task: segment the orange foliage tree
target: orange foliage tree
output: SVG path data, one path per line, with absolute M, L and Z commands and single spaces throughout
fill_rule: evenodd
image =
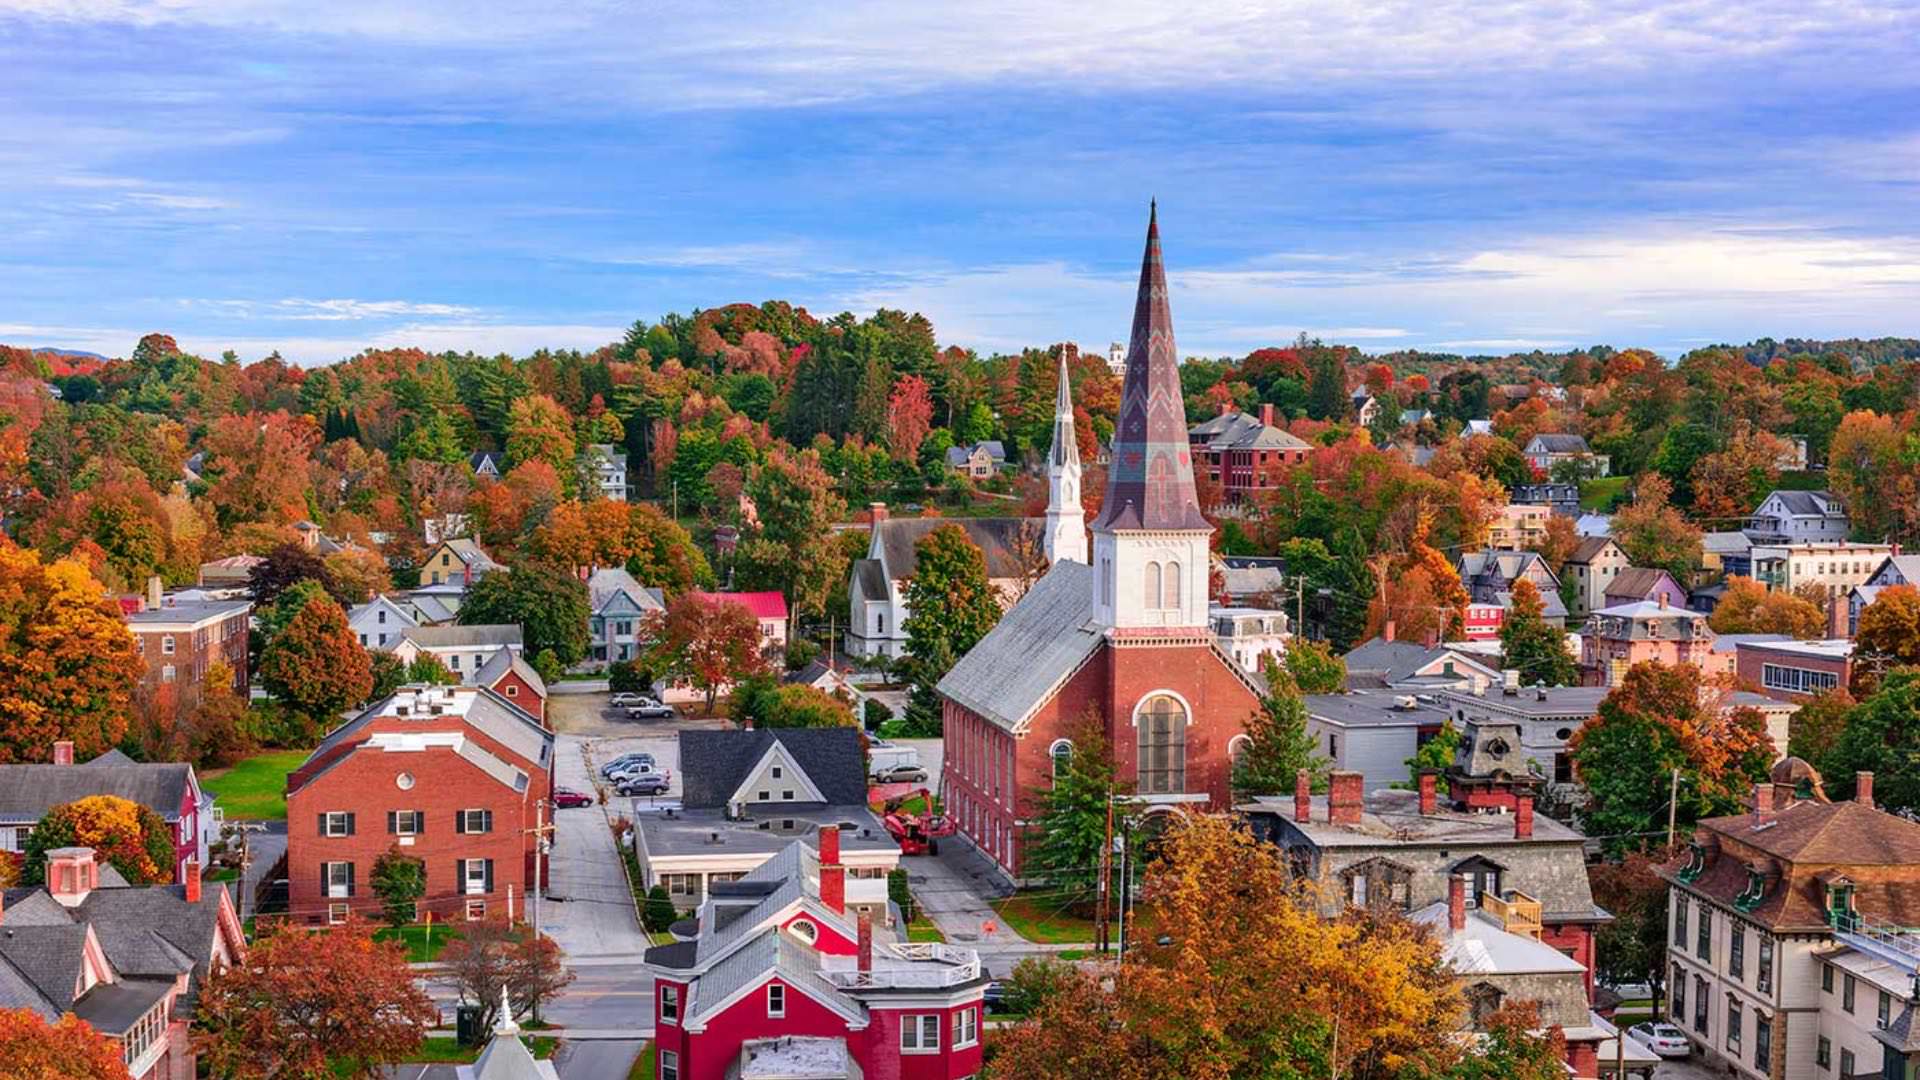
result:
M 1856 634 L 1856 652 L 1863 676 L 1875 677 L 1889 667 L 1900 665 L 1920 665 L 1920 591 L 1910 584 L 1884 588 L 1861 613 Z
M 77 754 L 89 758 L 117 745 L 127 732 L 133 687 L 145 671 L 135 641 L 101 586 L 77 560 L 65 559 L 43 564 L 38 554 L 0 537 L 0 717 L 0 763 L 46 761 L 55 740 L 73 740 Z
M 0 1080 L 124 1080 L 128 1072 L 117 1044 L 71 1013 L 65 1014 L 52 1025 L 31 1009 L 0 1009 Z
M 53 807 L 37 822 L 24 847 L 20 880 L 29 885 L 45 882 L 46 852 L 65 847 L 90 847 L 133 885 L 165 883 L 173 881 L 175 847 L 168 825 L 150 808 L 117 796 L 91 796 Z
M 1786 593 L 1771 592 L 1752 578 L 1736 576 L 1727 580 L 1725 593 L 1709 618 L 1709 626 L 1716 634 L 1742 634 L 1753 633 L 1784 634 L 1803 639 L 1822 637 L 1826 621 L 1819 607 L 1804 598 Z

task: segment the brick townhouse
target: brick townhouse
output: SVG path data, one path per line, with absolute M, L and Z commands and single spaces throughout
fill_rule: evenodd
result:
M 244 600 L 192 602 L 171 602 L 161 593 L 158 577 L 151 579 L 139 609 L 124 617 L 147 669 L 137 691 L 148 700 L 159 694 L 171 694 L 176 703 L 187 706 L 197 699 L 204 676 L 214 662 L 224 662 L 232 673 L 234 691 L 245 695 L 248 684 L 248 645 L 251 603 Z
M 290 914 L 309 923 L 339 922 L 351 911 L 376 913 L 380 903 L 369 882 L 376 859 L 393 847 L 425 861 L 427 891 L 420 906 L 438 919 L 475 919 L 499 915 L 521 917 L 534 871 L 534 829 L 550 817 L 554 737 L 532 715 L 485 687 L 406 687 L 329 734 L 287 781 Z
M 181 763 L 139 763 L 115 749 L 83 763 L 75 764 L 73 743 L 63 740 L 53 744 L 51 764 L 0 764 L 0 852 L 21 853 L 33 828 L 52 807 L 93 796 L 115 796 L 152 809 L 169 827 L 175 850 L 171 872 L 173 882 L 185 881 L 188 865 L 207 866 L 207 848 L 216 830 L 213 821 L 214 799 L 202 791 L 192 765 Z

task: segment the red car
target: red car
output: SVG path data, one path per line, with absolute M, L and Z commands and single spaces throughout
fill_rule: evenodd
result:
M 588 806 L 592 805 L 594 800 L 588 795 L 568 788 L 556 787 L 553 792 L 553 802 L 556 808 L 571 808 Z

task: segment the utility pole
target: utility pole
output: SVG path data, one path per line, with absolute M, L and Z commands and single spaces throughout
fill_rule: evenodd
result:
M 1667 846 L 1670 851 L 1675 843 L 1677 811 L 1677 792 L 1680 775 L 1679 768 L 1674 768 L 1671 774 L 1669 808 L 1667 835 Z
M 554 827 L 546 822 L 545 815 L 547 800 L 541 799 L 536 804 L 536 827 L 526 831 L 535 837 L 535 861 L 531 911 L 533 929 L 537 937 L 541 931 L 540 917 L 542 912 L 544 858 L 549 848 L 549 837 Z
M 1120 961 L 1124 962 L 1126 947 L 1126 918 L 1131 889 L 1130 876 L 1130 831 L 1123 820 L 1121 832 L 1120 871 L 1120 894 L 1117 906 L 1117 947 Z
M 1113 834 L 1113 803 L 1111 787 L 1107 796 L 1104 836 L 1099 864 L 1099 877 L 1097 887 L 1097 933 L 1098 951 L 1104 954 L 1109 950 L 1108 916 L 1111 886 L 1111 853 Z
M 1293 629 L 1293 633 L 1304 638 L 1304 589 L 1305 579 L 1304 575 L 1298 575 L 1295 582 L 1296 598 L 1296 620 Z

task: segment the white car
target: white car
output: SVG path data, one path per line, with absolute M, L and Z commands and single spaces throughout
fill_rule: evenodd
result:
M 1629 1034 L 1662 1058 L 1682 1058 L 1690 1055 L 1691 1045 L 1684 1033 L 1674 1025 L 1662 1022 L 1647 1022 L 1630 1027 Z
M 615 707 L 650 706 L 659 704 L 652 697 L 636 692 L 619 692 L 611 695 L 609 701 L 610 705 Z
M 651 764 L 640 764 L 636 763 L 611 772 L 605 777 L 609 782 L 617 786 L 642 776 L 651 775 L 670 776 L 670 770 L 658 768 Z

